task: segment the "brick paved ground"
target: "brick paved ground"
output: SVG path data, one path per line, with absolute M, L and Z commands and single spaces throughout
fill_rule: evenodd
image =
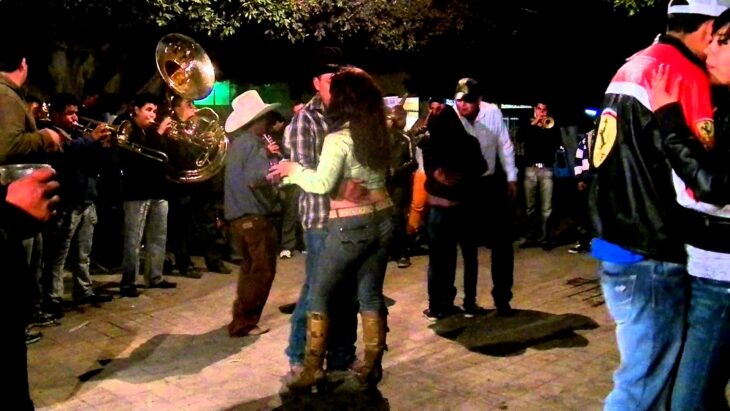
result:
M 32 394 L 39 410 L 236 410 L 355 409 L 392 410 L 598 410 L 611 386 L 611 373 L 618 361 L 612 326 L 594 279 L 595 262 L 586 255 L 568 255 L 566 246 L 547 252 L 538 249 L 516 250 L 516 279 L 514 305 L 520 312 L 513 318 L 496 317 L 493 312 L 472 320 L 454 316 L 433 325 L 421 315 L 426 299 L 425 276 L 427 257 L 415 257 L 413 266 L 405 270 L 389 265 L 384 293 L 395 302 L 390 308 L 389 350 L 384 357 L 385 375 L 378 394 L 356 394 L 343 387 L 326 396 L 290 396 L 282 386 L 280 378 L 289 369 L 283 352 L 289 332 L 289 316 L 279 313 L 277 306 L 296 300 L 303 273 L 303 255 L 282 261 L 261 323 L 272 330 L 263 336 L 232 339 L 225 334 L 237 275 L 207 274 L 201 279 L 173 278 L 180 283 L 177 290 L 148 290 L 138 299 L 117 298 L 102 307 L 68 311 L 61 326 L 41 329 L 45 338 L 28 348 Z M 480 304 L 491 309 L 488 249 L 480 251 Z M 94 276 L 98 283 L 113 288 L 118 275 Z

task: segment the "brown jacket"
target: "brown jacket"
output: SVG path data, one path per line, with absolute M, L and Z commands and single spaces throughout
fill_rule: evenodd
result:
M 0 164 L 30 162 L 29 154 L 44 152 L 53 145 L 53 141 L 37 131 L 36 123 L 28 110 L 21 90 L 4 75 L 0 73 Z

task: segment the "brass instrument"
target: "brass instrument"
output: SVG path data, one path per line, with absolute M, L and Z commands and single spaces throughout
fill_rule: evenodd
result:
M 100 124 L 104 125 L 107 130 L 111 132 L 111 137 L 118 147 L 131 151 L 160 162 L 167 163 L 169 159 L 165 153 L 158 150 L 152 149 L 133 142 L 129 139 L 133 128 L 131 121 L 125 120 L 116 125 L 111 125 L 107 123 L 89 118 L 79 116 L 77 122 L 73 124 L 80 131 L 85 134 L 89 134 Z
M 431 115 L 431 111 L 429 110 L 426 115 L 418 119 L 413 125 L 406 133 L 410 138 L 413 146 L 418 146 L 424 139 L 428 139 L 430 135 L 428 128 L 428 123 Z
M 167 136 L 169 148 L 165 154 L 169 172 L 167 178 L 175 182 L 186 183 L 204 181 L 214 176 L 223 168 L 229 143 L 224 131 L 219 122 L 218 115 L 209 107 L 197 111 L 195 115 L 186 121 L 174 122 Z M 157 44 L 155 57 L 158 71 L 169 88 L 175 93 L 186 99 L 195 100 L 206 97 L 212 90 L 215 79 L 215 71 L 210 59 L 199 44 L 187 36 L 177 33 L 173 33 L 164 36 Z
M 535 125 L 541 128 L 548 129 L 552 128 L 555 124 L 555 120 L 551 117 L 549 116 L 545 116 L 547 117 L 539 118 L 533 118 L 531 121 L 531 125 Z

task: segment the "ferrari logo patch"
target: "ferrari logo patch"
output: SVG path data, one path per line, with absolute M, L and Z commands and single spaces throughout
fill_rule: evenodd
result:
M 617 116 L 615 111 L 606 108 L 601 114 L 598 130 L 591 159 L 593 166 L 597 168 L 601 165 L 608 156 L 612 149 L 616 141 L 617 131 Z
M 714 144 L 714 121 L 710 119 L 706 119 L 701 121 L 696 122 L 695 125 L 697 131 L 697 135 L 700 140 L 705 147 L 712 147 Z

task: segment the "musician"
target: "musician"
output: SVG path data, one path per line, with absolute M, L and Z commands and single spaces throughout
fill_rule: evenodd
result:
M 165 136 L 172 120 L 168 117 L 159 124 L 155 122 L 158 106 L 156 97 L 148 93 L 143 93 L 135 96 L 133 100 L 129 141 L 145 148 L 143 154 L 120 148 L 118 152 L 122 170 L 121 194 L 124 213 L 124 241 L 122 263 L 122 276 L 120 284 L 120 292 L 123 297 L 139 297 L 135 279 L 139 273 L 140 262 L 139 255 L 142 239 L 145 239 L 145 257 L 149 264 L 144 264 L 150 270 L 145 275 L 149 288 L 158 288 L 167 289 L 174 288 L 178 285 L 163 278 L 163 268 L 167 236 L 167 227 L 168 207 L 165 176 L 167 172 L 165 163 L 151 150 L 162 150 L 166 147 Z
M 549 118 L 549 112 L 548 105 L 540 99 L 533 108 L 534 115 L 529 124 L 524 124 L 519 130 L 516 136 L 516 140 L 523 144 L 525 163 L 524 190 L 526 205 L 526 212 L 530 227 L 526 242 L 520 246 L 524 248 L 528 247 L 541 246 L 546 250 L 552 249 L 554 243 L 550 240 L 549 219 L 552 213 L 553 174 L 556 152 L 561 147 L 562 139 L 559 129 Z M 537 214 L 537 201 L 539 197 L 540 210 Z
M 58 181 L 62 184 L 59 193 L 62 199 L 57 210 L 59 217 L 46 227 L 43 233 L 44 242 L 43 253 L 44 264 L 42 278 L 45 310 L 60 318 L 64 290 L 63 271 L 67 258 L 73 281 L 72 297 L 76 304 L 87 303 L 96 304 L 110 301 L 112 296 L 96 294 L 93 289 L 89 268 L 94 229 L 97 220 L 95 204 L 96 194 L 96 177 L 102 164 L 110 158 L 107 151 L 101 147 L 101 141 L 107 139 L 111 134 L 106 124 L 100 123 L 89 133 L 84 133 L 78 126 L 79 101 L 73 96 L 67 93 L 58 93 L 50 99 L 49 122 L 39 122 L 39 127 L 51 127 L 70 138 L 63 145 L 63 151 L 53 154 L 50 162 L 57 173 Z
M 273 282 L 276 268 L 278 241 L 275 227 L 270 217 L 276 210 L 278 199 L 275 189 L 266 179 L 271 155 L 278 151 L 278 147 L 265 141 L 267 119 L 265 114 L 276 108 L 279 104 L 265 104 L 256 90 L 248 90 L 232 101 L 233 111 L 226 120 L 225 129 L 231 139 L 231 145 L 226 157 L 224 203 L 225 217 L 239 246 L 242 257 L 235 300 L 232 309 L 232 320 L 227 327 L 230 337 L 241 337 L 249 335 L 258 335 L 268 332 L 267 328 L 258 327 L 258 323 Z

